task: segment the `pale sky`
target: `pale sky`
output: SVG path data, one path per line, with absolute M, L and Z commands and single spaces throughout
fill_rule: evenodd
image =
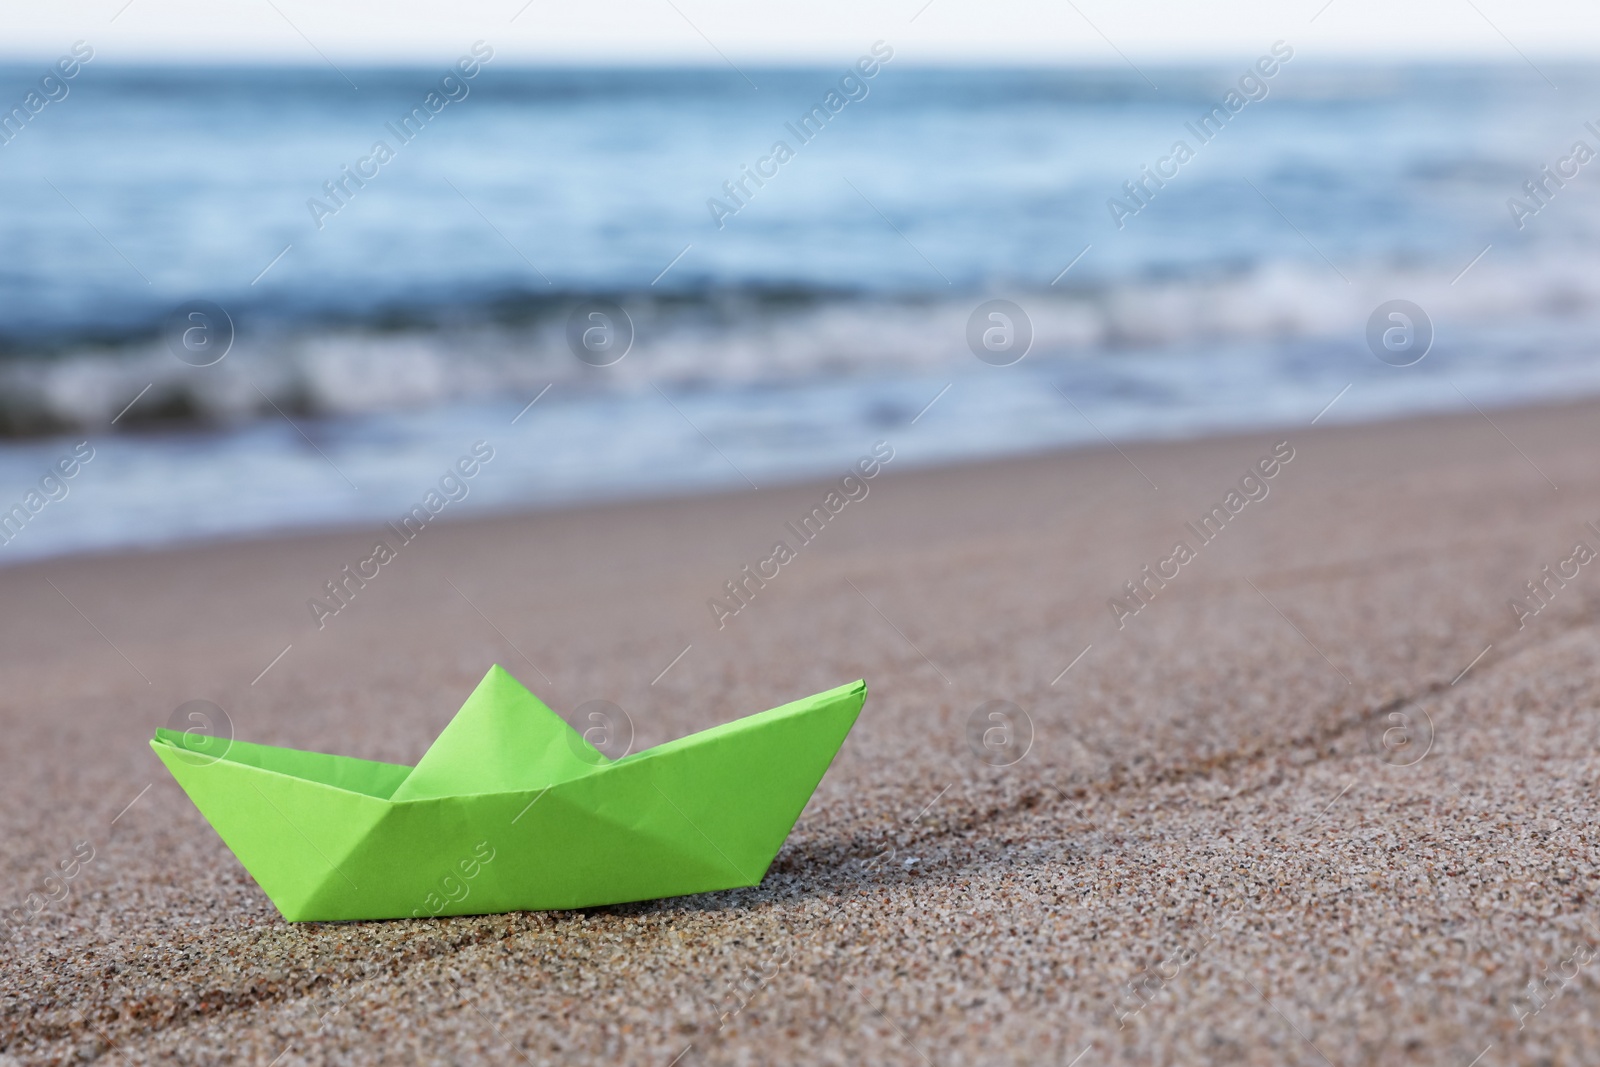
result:
M 444 62 L 476 38 L 490 41 L 500 59 L 597 64 L 652 62 L 707 65 L 774 62 L 830 62 L 851 57 L 879 38 L 894 44 L 898 60 L 915 62 L 1135 64 L 1255 56 L 1281 37 L 1306 58 L 1468 58 L 1517 63 L 1600 56 L 1600 12 L 1591 0 L 1240 0 L 1215 4 L 1170 0 L 811 0 L 779 4 L 746 0 L 227 0 L 11 0 L 6 5 L 0 54 L 11 59 L 50 59 L 81 38 L 94 46 L 101 61 L 209 63 L 237 60 L 302 63 Z

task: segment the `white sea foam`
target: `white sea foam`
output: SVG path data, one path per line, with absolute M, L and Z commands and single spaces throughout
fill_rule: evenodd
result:
M 167 423 L 232 424 L 282 411 L 307 416 L 339 416 L 405 410 L 461 400 L 529 395 L 554 382 L 600 391 L 710 381 L 744 386 L 937 371 L 970 362 L 965 321 L 984 295 L 930 299 L 815 297 L 785 310 L 738 301 L 684 306 L 632 301 L 636 338 L 629 356 L 614 366 L 598 369 L 577 360 L 567 348 L 560 306 L 524 325 L 449 324 L 390 331 L 354 326 L 315 330 L 277 328 L 253 337 L 243 328 L 232 353 L 216 366 L 195 369 L 173 358 L 160 340 L 111 348 L 78 348 L 51 358 L 21 359 L 0 363 L 0 424 L 19 434 L 105 428 L 142 390 L 140 400 L 117 421 L 120 429 Z M 1131 283 L 1102 289 L 1008 293 L 1033 320 L 1033 359 L 1110 358 L 1132 351 L 1157 352 L 1201 344 L 1238 344 L 1319 339 L 1360 346 L 1366 319 L 1378 304 L 1400 296 L 1424 307 L 1443 339 L 1481 327 L 1550 320 L 1576 330 L 1600 316 L 1600 257 L 1532 260 L 1491 253 L 1455 282 L 1438 269 L 1344 268 L 1345 284 L 1324 264 L 1282 261 L 1232 275 Z

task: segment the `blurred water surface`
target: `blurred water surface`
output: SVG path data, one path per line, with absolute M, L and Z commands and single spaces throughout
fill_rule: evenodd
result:
M 489 61 L 407 140 L 394 125 L 440 88 L 446 69 L 346 71 L 306 69 L 132 69 L 91 62 L 0 151 L 0 507 L 9 507 L 75 440 L 92 440 L 97 457 L 0 552 L 0 561 L 92 548 L 388 517 L 414 504 L 473 440 L 491 441 L 497 454 L 456 512 L 737 486 L 832 473 L 881 437 L 910 465 L 1100 441 L 1307 422 L 1349 384 L 1325 420 L 1533 400 L 1600 392 L 1596 315 L 1600 305 L 1600 205 L 1587 164 L 1558 186 L 1538 174 L 1600 140 L 1586 125 L 1600 71 L 1554 69 L 1559 94 L 1527 67 L 1322 68 L 1292 58 L 1240 88 L 1251 61 L 1197 69 L 950 71 L 882 64 L 872 78 L 845 79 L 853 58 L 830 70 L 526 70 Z M 1424 307 L 1437 334 L 1426 360 L 1402 370 L 1376 361 L 1363 338 L 1373 308 L 1398 297 Z M 188 367 L 168 351 L 172 308 L 198 298 L 226 307 L 237 331 L 231 352 L 214 367 Z M 598 368 L 573 358 L 566 326 L 576 305 L 596 296 L 627 309 L 635 339 L 622 362 Z M 1004 368 L 981 363 L 968 348 L 968 316 L 992 297 L 1023 307 L 1034 337 L 1026 359 Z M 1178 140 L 1193 154 L 1140 204 L 1124 188 L 1169 159 Z M 0 68 L 0 100 L 20 100 L 44 69 Z M 829 116 L 807 140 L 797 125 L 817 105 Z M 1221 131 L 1198 137 L 1197 122 L 1221 105 Z

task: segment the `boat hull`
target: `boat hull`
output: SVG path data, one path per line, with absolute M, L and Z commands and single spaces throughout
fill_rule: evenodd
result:
M 581 777 L 539 788 L 397 801 L 369 794 L 398 779 L 405 768 L 376 764 L 349 789 L 232 759 L 196 760 L 181 747 L 159 739 L 152 743 L 177 780 L 289 921 L 379 919 L 580 908 L 758 885 L 851 728 L 866 697 L 860 681 L 600 766 Z

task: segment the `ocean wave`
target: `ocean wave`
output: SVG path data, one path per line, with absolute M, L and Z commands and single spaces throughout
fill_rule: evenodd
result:
M 530 396 L 555 382 L 588 390 L 639 389 L 658 384 L 772 385 L 823 378 L 925 372 L 974 359 L 966 344 L 967 319 L 980 302 L 1000 295 L 1019 303 L 1032 322 L 1034 360 L 1093 358 L 1186 345 L 1338 338 L 1359 346 L 1367 317 L 1378 304 L 1401 296 L 1424 307 L 1441 333 L 1475 324 L 1592 317 L 1600 304 L 1600 263 L 1577 262 L 1570 256 L 1542 260 L 1487 257 L 1455 281 L 1437 267 L 1346 269 L 1340 285 L 1332 267 L 1285 261 L 1228 273 L 1103 285 L 948 295 L 868 293 L 798 285 L 603 294 L 504 292 L 479 301 L 401 304 L 298 321 L 266 308 L 238 313 L 238 338 L 225 360 L 199 368 L 176 359 L 162 330 L 145 323 L 121 334 L 34 345 L 16 338 L 0 364 L 0 436 L 23 437 L 91 429 L 229 425 L 264 416 L 336 417 L 407 409 L 466 399 Z M 568 317 L 591 297 L 612 301 L 626 309 L 635 337 L 625 359 L 599 368 L 576 358 L 568 343 Z

